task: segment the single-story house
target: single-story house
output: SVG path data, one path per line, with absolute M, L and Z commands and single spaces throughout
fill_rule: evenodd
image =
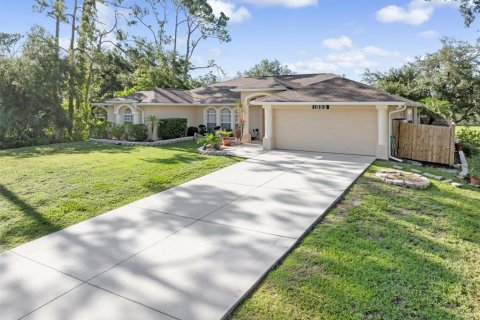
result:
M 148 116 L 154 115 L 158 118 L 188 118 L 188 126 L 206 125 L 210 129 L 220 126 L 224 129 L 234 129 L 244 119 L 244 131 L 243 141 L 249 141 L 255 136 L 262 141 L 264 149 L 285 149 L 366 155 L 375 156 L 380 159 L 388 159 L 389 155 L 392 126 L 392 119 L 403 119 L 410 122 L 419 123 L 418 110 L 421 104 L 334 74 L 300 74 L 268 77 L 242 77 L 191 90 L 165 89 L 158 88 L 134 93 L 120 98 L 116 98 L 92 104 L 106 110 L 108 121 L 118 124 L 127 123 L 145 123 Z M 242 103 L 243 109 L 238 108 L 238 102 Z

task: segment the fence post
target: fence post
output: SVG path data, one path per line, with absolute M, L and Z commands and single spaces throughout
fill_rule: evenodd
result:
M 456 125 L 453 123 L 450 128 L 451 129 L 450 138 L 450 158 L 449 165 L 452 166 L 454 165 L 454 160 L 455 144 L 455 140 L 456 132 L 455 134 L 456 129 Z

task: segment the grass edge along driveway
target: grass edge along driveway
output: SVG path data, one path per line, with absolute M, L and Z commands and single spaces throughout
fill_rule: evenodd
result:
M 175 186 L 238 162 L 240 158 L 202 156 L 195 151 L 199 147 L 193 142 L 181 143 L 158 147 L 105 145 L 91 142 L 76 142 L 5 150 L 0 150 L 0 252 L 62 229 L 139 199 Z
M 432 180 L 432 185 L 426 190 L 413 190 L 382 183 L 373 175 L 381 167 L 391 167 L 391 163 L 377 161 L 356 182 L 337 205 L 329 211 L 325 217 L 266 277 L 247 299 L 237 307 L 230 319 L 457 319 L 480 319 L 480 191 L 473 188 L 459 189 L 440 181 Z M 426 169 L 449 178 L 458 179 L 445 173 Z M 411 166 L 401 164 L 405 169 Z

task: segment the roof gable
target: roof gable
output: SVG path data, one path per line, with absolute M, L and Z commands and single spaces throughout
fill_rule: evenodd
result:
M 295 90 L 289 90 L 266 96 L 255 100 L 257 102 L 320 102 L 399 102 L 414 106 L 420 106 L 420 104 L 411 100 L 391 94 L 376 88 L 348 79 L 341 77 L 334 77 L 325 80 L 307 85 Z

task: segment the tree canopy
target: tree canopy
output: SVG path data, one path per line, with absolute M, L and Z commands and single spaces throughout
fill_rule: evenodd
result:
M 457 122 L 474 119 L 475 116 L 480 114 L 480 45 L 449 39 L 442 39 L 442 48 L 436 52 L 417 58 L 413 61 L 398 68 L 393 68 L 386 72 L 382 72 L 366 70 L 362 78 L 367 83 L 378 87 L 391 93 L 400 95 L 418 101 L 427 100 L 426 107 L 431 106 L 431 111 L 436 111 L 440 114 Z
M 276 60 L 263 59 L 259 63 L 255 65 L 251 68 L 243 72 L 239 72 L 237 76 L 251 77 L 274 76 L 296 74 L 288 66 L 283 64 L 279 61 L 275 59 Z
M 88 137 L 92 115 L 91 102 L 134 91 L 159 87 L 187 89 L 192 87 L 216 82 L 223 71 L 212 59 L 201 65 L 191 62 L 197 49 L 208 39 L 215 39 L 221 43 L 229 42 L 231 38 L 227 28 L 229 19 L 224 13 L 214 14 L 208 0 L 73 0 L 35 0 L 33 10 L 55 21 L 53 34 L 40 27 L 34 27 L 27 35 L 0 33 L 0 147 L 28 145 L 68 139 L 78 140 Z M 106 7 L 114 16 L 113 21 L 103 21 L 99 13 L 100 6 Z M 197 69 L 211 70 L 203 76 L 193 77 L 190 73 Z M 61 44 L 60 35 L 69 34 L 68 44 Z

